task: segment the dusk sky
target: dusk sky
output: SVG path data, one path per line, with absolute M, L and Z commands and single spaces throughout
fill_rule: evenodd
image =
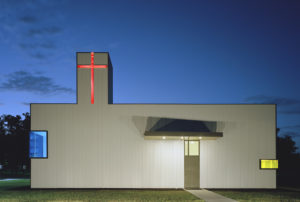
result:
M 31 111 L 28 103 L 76 103 L 76 52 L 109 52 L 114 69 L 114 103 L 153 103 L 216 104 L 269 103 L 277 104 L 277 126 L 281 129 L 280 136 L 291 135 L 300 148 L 300 0 L 264 0 L 208 1 L 200 0 L 170 1 L 164 0 L 134 1 L 128 0 L 116 1 L 36 0 L 0 0 L 0 50 L 1 54 L 0 75 L 0 114 L 20 114 Z

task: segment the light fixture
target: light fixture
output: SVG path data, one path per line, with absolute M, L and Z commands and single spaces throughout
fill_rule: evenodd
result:
M 163 135 L 162 139 L 166 139 L 165 135 L 164 137 Z
M 181 139 L 183 139 L 183 136 L 181 136 Z
M 199 139 L 202 139 L 202 137 L 199 137 Z

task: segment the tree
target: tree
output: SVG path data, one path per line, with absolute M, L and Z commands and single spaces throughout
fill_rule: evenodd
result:
M 24 116 L 24 120 L 22 122 L 22 130 L 21 134 L 24 134 L 20 137 L 22 137 L 22 140 L 20 142 L 24 143 L 22 145 L 21 143 L 22 151 L 22 165 L 25 165 L 28 169 L 30 165 L 29 154 L 29 142 L 30 124 L 30 114 L 28 112 L 21 114 Z
M 0 165 L 4 165 L 4 161 L 5 157 L 4 159 L 5 149 L 5 132 L 6 134 L 4 126 L 4 120 L 3 116 L 0 116 Z
M 292 140 L 291 136 L 286 135 L 283 137 L 278 137 L 277 135 L 277 157 L 279 161 L 279 168 L 277 173 L 277 177 L 278 185 L 281 186 L 300 186 L 300 155 L 295 151 L 297 150 L 296 143 Z
M 30 120 L 30 113 L 23 113 L 24 119 L 19 115 L 14 116 L 10 115 L 2 115 L 0 118 L 0 164 L 3 165 L 5 170 L 10 171 L 15 173 L 19 170 L 23 168 L 24 164 L 28 169 L 29 165 L 29 142 Z

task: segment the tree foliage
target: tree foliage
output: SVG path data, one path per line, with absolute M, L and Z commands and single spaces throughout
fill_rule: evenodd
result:
M 285 135 L 287 136 L 281 137 L 277 136 L 277 158 L 279 161 L 279 168 L 277 172 L 277 181 L 279 186 L 300 186 L 300 154 L 295 152 L 297 151 L 296 143 L 292 140 L 291 136 Z
M 4 115 L 0 116 L 0 164 L 2 165 L 2 169 L 5 170 L 15 171 L 23 169 L 24 165 L 28 170 L 29 166 L 29 142 L 30 120 L 30 115 L 28 112 L 22 114 L 24 119 L 19 115 L 14 116 L 10 115 Z

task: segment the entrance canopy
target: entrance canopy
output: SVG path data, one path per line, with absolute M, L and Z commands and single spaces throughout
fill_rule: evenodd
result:
M 219 138 L 223 136 L 223 132 L 217 132 L 217 122 L 207 121 L 194 120 L 178 119 L 165 118 L 149 117 L 146 130 L 144 134 L 144 139 L 155 140 L 160 140 L 164 139 L 169 140 L 200 140 L 198 139 L 205 140 L 213 140 Z

